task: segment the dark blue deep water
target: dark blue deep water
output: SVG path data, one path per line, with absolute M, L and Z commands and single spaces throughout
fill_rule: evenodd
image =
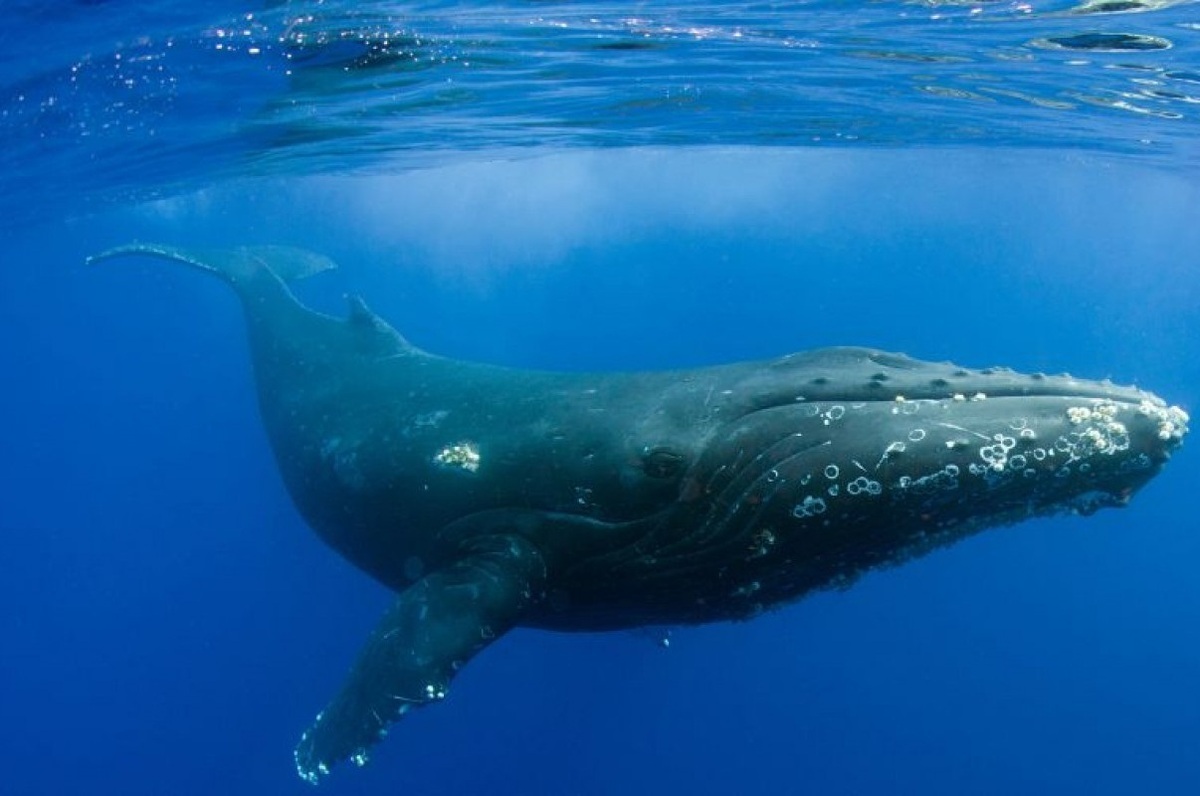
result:
M 208 246 L 279 242 L 324 251 L 342 267 L 299 288 L 306 301 L 335 313 L 356 292 L 416 344 L 444 355 L 528 367 L 574 370 L 665 368 L 759 358 L 827 344 L 865 344 L 921 357 L 1134 382 L 1194 411 L 1200 396 L 1200 9 L 1187 0 L 708 3 L 83 2 L 15 0 L 0 18 L 0 381 L 0 792 L 14 796 L 310 793 L 291 763 L 294 741 L 333 692 L 391 596 L 318 542 L 286 497 L 258 418 L 240 309 L 227 287 L 192 272 L 143 260 L 86 268 L 86 255 L 131 239 Z M 1194 794 L 1200 782 L 1200 464 L 1189 445 L 1127 508 L 1007 527 L 744 623 L 594 635 L 515 631 L 466 667 L 445 703 L 400 722 L 366 768 L 340 767 L 319 789 L 326 794 Z

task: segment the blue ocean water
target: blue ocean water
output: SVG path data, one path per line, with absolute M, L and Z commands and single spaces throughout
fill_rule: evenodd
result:
M 0 465 L 0 707 L 4 794 L 284 794 L 310 791 L 294 774 L 291 747 L 337 686 L 391 596 L 319 543 L 284 493 L 257 415 L 241 312 L 226 287 L 194 273 L 142 261 L 85 268 L 86 255 L 135 238 L 191 245 L 290 243 L 329 253 L 341 268 L 300 287 L 305 301 L 337 313 L 354 292 L 422 348 L 460 358 L 565 370 L 664 368 L 756 358 L 824 345 L 863 344 L 972 365 L 998 364 L 1136 383 L 1194 411 L 1200 380 L 1199 172 L 1200 11 L 1193 2 L 554 3 L 218 2 L 11 2 L 0 25 L 3 266 L 0 270 L 0 417 L 8 419 Z M 319 789 L 330 794 L 828 793 L 832 794 L 1193 793 L 1200 778 L 1200 594 L 1195 512 L 1196 455 L 1189 446 L 1126 509 L 1006 527 L 745 623 L 592 635 L 515 631 L 464 670 L 445 703 L 405 719 L 363 769 L 339 768 Z

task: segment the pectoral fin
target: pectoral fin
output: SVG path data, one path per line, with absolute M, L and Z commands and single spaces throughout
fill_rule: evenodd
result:
M 368 748 L 384 736 L 388 727 L 411 708 L 443 699 L 455 672 L 481 650 L 509 630 L 525 610 L 540 597 L 546 577 L 545 561 L 535 546 L 521 537 L 505 535 L 477 538 L 468 544 L 461 559 L 444 569 L 429 574 L 403 592 L 374 631 L 341 690 L 303 736 L 294 753 L 298 772 L 303 779 L 315 783 L 339 761 L 350 759 L 361 765 L 366 762 Z

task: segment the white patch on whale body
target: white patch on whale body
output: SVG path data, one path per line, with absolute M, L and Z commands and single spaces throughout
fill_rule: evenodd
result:
M 443 468 L 459 470 L 472 473 L 477 472 L 481 463 L 481 456 L 477 445 L 469 440 L 445 446 L 439 450 L 432 459 L 435 465 Z

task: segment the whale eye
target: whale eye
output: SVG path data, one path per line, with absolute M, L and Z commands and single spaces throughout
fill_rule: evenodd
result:
M 643 471 L 651 478 L 670 478 L 676 476 L 683 469 L 684 457 L 680 454 L 669 449 L 661 447 L 644 449 L 641 456 Z

